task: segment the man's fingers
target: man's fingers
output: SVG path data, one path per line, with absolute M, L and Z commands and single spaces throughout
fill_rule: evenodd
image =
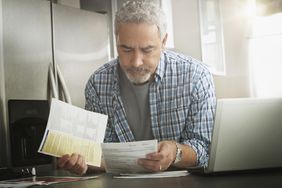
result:
M 78 158 L 78 154 L 73 153 L 70 157 L 69 159 L 65 164 L 64 168 L 67 170 L 71 170 L 74 166 L 75 165 L 76 165 Z
M 159 153 L 151 153 L 146 155 L 146 159 L 158 161 L 163 159 L 164 158 L 163 154 L 158 152 Z
M 71 171 L 78 174 L 82 174 L 86 172 L 87 168 L 87 166 L 85 162 L 84 157 L 80 155 L 78 155 L 76 163 L 73 167 L 73 168 L 70 169 Z
M 138 162 L 138 164 L 142 166 L 142 167 L 151 171 L 156 171 L 154 172 L 160 171 L 160 167 L 161 165 L 160 161 L 156 161 L 144 159 L 139 159 Z
M 88 167 L 83 156 L 75 153 L 71 154 L 73 155 L 65 155 L 60 158 L 58 158 L 57 162 L 57 166 L 62 169 L 67 170 L 73 173 L 81 175 L 87 172 Z
M 173 160 L 172 153 L 175 153 L 175 148 L 172 147 L 176 147 L 174 143 L 173 142 L 163 141 L 158 144 L 158 152 L 147 154 L 145 159 L 139 159 L 138 163 L 146 169 L 157 172 L 160 171 L 166 170 L 171 164 L 172 160 Z
M 64 168 L 65 164 L 66 164 L 70 157 L 67 153 L 66 155 L 64 155 L 61 157 L 57 159 L 57 166 L 60 168 Z

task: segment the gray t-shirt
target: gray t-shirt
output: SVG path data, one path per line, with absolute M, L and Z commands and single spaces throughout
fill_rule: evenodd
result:
M 129 125 L 134 136 L 137 141 L 140 140 L 148 140 L 153 139 L 150 116 L 149 101 L 148 96 L 149 98 L 149 88 L 150 82 L 140 85 L 136 85 L 131 83 L 126 76 L 122 69 L 119 67 L 120 88 L 120 92 L 127 119 Z

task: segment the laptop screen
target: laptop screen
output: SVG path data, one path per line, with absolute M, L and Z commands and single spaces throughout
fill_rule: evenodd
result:
M 262 99 L 264 98 L 240 98 L 236 99 L 219 99 L 217 102 L 217 107 L 212 142 L 210 148 L 210 158 L 207 170 L 209 172 L 214 172 L 238 170 L 242 170 L 277 167 L 282 167 L 282 149 L 281 145 L 282 139 L 282 98 Z

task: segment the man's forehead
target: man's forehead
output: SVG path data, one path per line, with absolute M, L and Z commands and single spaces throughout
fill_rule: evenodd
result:
M 128 23 L 122 23 L 118 24 L 117 28 L 118 28 L 117 32 L 116 34 L 118 35 L 120 30 L 144 30 L 146 29 L 151 31 L 152 32 L 157 32 L 155 33 L 159 34 L 159 29 L 156 25 L 152 24 L 144 23 L 138 23 L 130 22 Z

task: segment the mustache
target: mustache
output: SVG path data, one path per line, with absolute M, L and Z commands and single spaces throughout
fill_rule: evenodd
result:
M 151 71 L 147 68 L 143 67 L 133 67 L 125 69 L 129 72 L 149 72 Z

